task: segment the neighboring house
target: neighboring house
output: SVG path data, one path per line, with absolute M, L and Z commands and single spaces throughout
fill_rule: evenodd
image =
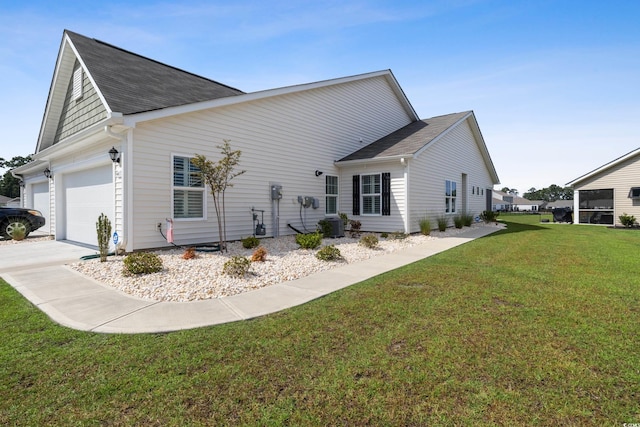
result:
M 494 211 L 513 211 L 534 212 L 538 212 L 539 208 L 543 201 L 531 201 L 511 193 L 506 193 L 501 191 L 493 190 L 493 198 L 492 205 Z
M 420 120 L 395 78 L 389 70 L 251 93 L 247 93 L 66 30 L 62 41 L 33 161 L 12 171 L 24 180 L 23 205 L 40 209 L 47 218 L 48 230 L 55 238 L 96 245 L 95 222 L 105 212 L 127 251 L 168 246 L 157 225 L 164 231 L 167 218 L 172 220 L 176 244 L 194 244 L 218 241 L 215 211 L 209 191 L 188 159 L 200 153 L 217 162 L 223 140 L 230 140 L 232 149 L 241 151 L 239 170 L 246 170 L 226 192 L 227 240 L 234 240 L 254 234 L 254 213 L 264 211 L 265 237 L 295 233 L 292 228 L 313 231 L 319 219 L 344 213 L 362 223 L 362 231 L 419 232 L 418 220 L 424 216 L 454 215 L 464 212 L 475 214 L 490 208 L 492 188 L 499 180 L 472 110 Z M 109 150 L 119 159 L 115 163 L 110 159 Z
M 513 199 L 513 210 L 517 211 L 526 212 L 538 212 L 541 201 L 532 201 L 521 197 L 515 196 Z
M 636 149 L 586 174 L 575 179 L 567 184 L 574 188 L 574 199 L 573 208 L 579 224 L 586 224 L 620 225 L 619 216 L 623 214 L 632 215 L 640 219 L 640 149 Z
M 6 196 L 0 195 L 0 207 L 6 206 L 8 202 L 12 200 L 11 198 Z

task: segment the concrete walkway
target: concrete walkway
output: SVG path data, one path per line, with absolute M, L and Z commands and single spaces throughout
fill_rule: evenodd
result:
M 58 241 L 44 241 L 22 244 L 0 246 L 0 276 L 52 319 L 62 325 L 81 330 L 105 333 L 150 333 L 174 331 L 249 319 L 279 311 L 302 304 L 382 273 L 414 262 L 497 231 L 497 227 L 479 227 L 470 229 L 456 236 L 431 240 L 425 243 L 393 253 L 311 275 L 303 278 L 228 297 L 192 302 L 157 302 L 134 297 L 86 277 L 63 264 L 79 261 L 80 256 L 94 254 L 93 250 Z

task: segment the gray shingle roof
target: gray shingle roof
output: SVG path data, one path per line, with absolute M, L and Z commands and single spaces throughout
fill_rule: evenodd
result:
M 461 119 L 470 113 L 470 111 L 439 116 L 414 122 L 376 141 L 341 159 L 338 161 L 366 160 L 370 159 L 399 156 L 406 156 L 414 154 L 441 134 Z
M 243 94 L 240 90 L 222 84 L 141 56 L 97 40 L 65 30 L 88 70 L 112 111 L 127 114 L 131 114 Z

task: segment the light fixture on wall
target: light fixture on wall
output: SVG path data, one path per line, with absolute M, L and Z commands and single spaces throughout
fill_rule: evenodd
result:
M 113 163 L 120 163 L 120 154 L 117 149 L 114 148 L 116 147 L 112 147 L 109 151 L 108 153 Z
M 319 170 L 315 170 L 315 176 L 317 177 L 322 175 L 323 173 L 323 172 Z
M 19 185 L 22 189 L 23 188 L 25 187 L 25 183 L 24 180 L 20 180 Z
M 51 179 L 52 175 L 51 170 L 48 168 L 46 168 L 43 172 L 44 176 L 49 179 Z

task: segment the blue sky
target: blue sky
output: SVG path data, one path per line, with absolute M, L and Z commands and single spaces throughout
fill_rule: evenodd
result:
M 501 185 L 521 191 L 565 183 L 640 146 L 640 1 L 543 0 L 353 1 L 270 1 L 252 0 L 222 1 L 36 1 L 0 0 L 0 157 L 7 159 L 34 152 L 63 30 L 68 29 L 249 92 L 381 70 L 391 69 L 421 118 L 473 109 L 501 180 Z

